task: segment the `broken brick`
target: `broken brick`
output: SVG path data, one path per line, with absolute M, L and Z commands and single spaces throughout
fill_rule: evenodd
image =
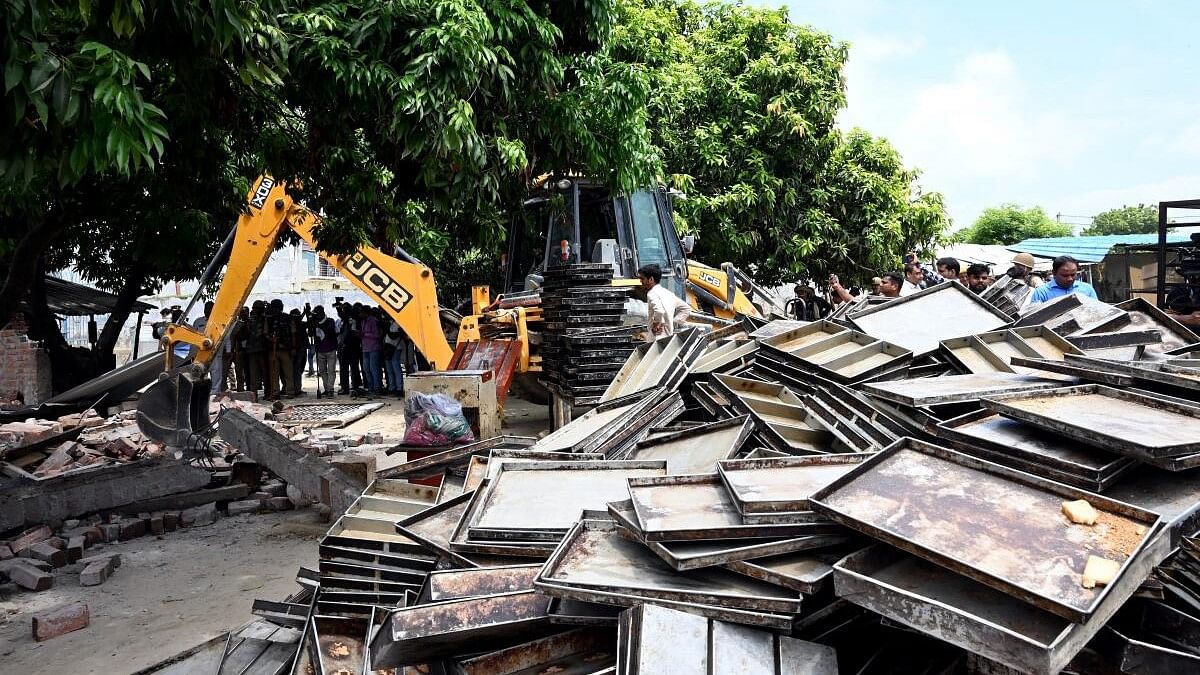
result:
M 121 553 L 109 552 L 86 557 L 78 561 L 85 566 L 97 562 L 102 562 L 111 563 L 113 568 L 119 568 L 122 563 Z
M 45 540 L 54 535 L 52 531 L 47 525 L 40 525 L 26 531 L 9 542 L 9 548 L 15 554 L 19 554 L 26 548 L 34 544 Z
M 177 511 L 168 511 L 163 513 L 163 519 L 164 527 L 167 532 L 171 532 L 177 529 L 180 524 L 180 518 L 181 512 Z
M 165 533 L 165 529 L 164 516 L 161 514 L 151 515 L 149 522 L 149 530 L 151 534 L 157 535 L 161 535 Z
M 119 537 L 120 541 L 125 541 L 145 535 L 146 529 L 146 525 L 144 521 L 139 518 L 121 521 L 119 528 Z
M 90 622 L 90 613 L 87 605 L 83 603 L 72 603 L 34 615 L 32 621 L 32 631 L 34 639 L 39 642 L 54 638 L 70 632 L 86 628 Z
M 67 540 L 61 537 L 55 536 L 49 538 L 45 540 L 45 544 L 46 543 L 53 547 L 62 550 L 66 549 L 67 544 Z
M 69 538 L 66 550 L 68 563 L 72 563 L 80 560 L 83 556 L 84 551 L 86 547 L 86 538 L 80 534 Z
M 103 531 L 98 526 L 93 526 L 85 529 L 83 532 L 85 539 L 85 548 L 89 548 L 99 543 L 103 543 L 105 539 Z
M 105 560 L 96 560 L 84 566 L 80 573 L 80 582 L 81 586 L 94 586 L 102 584 L 107 580 L 116 567 L 112 558 Z
M 56 548 L 47 542 L 38 542 L 24 550 L 22 554 L 37 560 L 41 560 L 49 563 L 55 567 L 62 567 L 68 564 L 67 558 L 67 554 L 65 550 Z
M 41 569 L 29 563 L 33 562 L 21 559 L 15 559 L 4 562 L 0 567 L 0 576 L 7 576 L 13 583 L 27 590 L 40 591 L 50 589 L 53 585 L 54 577 L 52 573 Z

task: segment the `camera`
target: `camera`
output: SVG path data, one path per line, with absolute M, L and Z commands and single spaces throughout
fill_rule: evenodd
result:
M 1193 279 L 1200 278 L 1200 233 L 1191 233 L 1190 238 L 1192 245 L 1178 249 L 1175 260 L 1170 264 L 1177 273 L 1187 279 Z

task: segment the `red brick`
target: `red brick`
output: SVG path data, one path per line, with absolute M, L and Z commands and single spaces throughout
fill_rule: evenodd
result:
M 83 558 L 79 562 L 85 566 L 93 563 L 99 561 L 111 562 L 114 568 L 120 567 L 122 562 L 121 555 L 115 552 L 110 552 L 91 556 Z
M 180 525 L 180 519 L 181 513 L 178 511 L 168 511 L 163 513 L 163 519 L 164 527 L 167 532 L 171 532 L 177 529 Z
M 72 603 L 33 616 L 32 623 L 32 631 L 35 641 L 43 641 L 57 637 L 67 633 L 86 628 L 90 622 L 90 613 L 87 605 L 83 603 Z
M 114 570 L 116 566 L 111 558 L 107 560 L 97 560 L 88 564 L 81 570 L 80 577 L 80 584 L 83 586 L 93 586 L 103 584 Z
M 164 516 L 161 514 L 151 515 L 149 522 L 149 529 L 152 534 L 157 535 L 161 535 L 165 533 L 165 529 Z
M 145 535 L 146 529 L 145 522 L 140 519 L 133 519 L 131 520 L 124 520 L 119 524 L 120 529 L 119 537 L 120 541 L 124 541 Z
M 41 591 L 53 587 L 54 577 L 50 572 L 39 569 L 25 560 L 11 560 L 6 562 L 4 567 L 0 567 L 0 573 L 6 576 L 17 585 L 28 590 Z
M 23 555 L 27 553 L 29 557 L 47 562 L 56 567 L 64 567 L 67 563 L 67 554 L 65 550 L 61 550 L 52 546 L 47 542 L 39 542 L 29 547 L 22 553 Z
M 86 547 L 86 538 L 82 535 L 78 535 L 70 538 L 66 549 L 69 564 L 82 559 L 84 551 Z
M 14 554 L 20 554 L 22 550 L 34 544 L 45 540 L 54 535 L 52 531 L 48 526 L 42 525 L 28 530 L 9 542 L 9 547 Z
M 83 533 L 85 537 L 85 548 L 89 548 L 99 543 L 103 543 L 105 539 L 103 532 L 100 527 L 95 526 L 85 529 Z

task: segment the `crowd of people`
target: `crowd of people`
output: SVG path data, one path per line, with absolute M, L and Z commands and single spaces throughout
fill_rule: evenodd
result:
M 267 401 L 304 396 L 303 378 L 316 376 L 316 396 L 332 398 L 336 395 L 403 397 L 405 374 L 421 369 L 420 356 L 411 340 L 397 323 L 382 308 L 336 301 L 331 315 L 321 306 L 286 309 L 279 298 L 268 302 L 258 300 L 241 310 L 233 329 L 227 336 L 210 367 L 214 393 L 227 390 L 257 392 Z M 203 317 L 193 322 L 193 327 L 203 332 L 213 308 L 211 300 L 205 304 Z M 155 338 L 161 338 L 160 325 L 155 324 Z M 175 322 L 179 320 L 178 313 L 172 315 Z
M 957 280 L 974 293 L 981 294 L 997 281 L 989 265 L 976 263 L 963 267 L 957 259 L 948 256 L 935 261 L 933 270 L 926 267 L 914 253 L 904 256 L 903 269 L 873 278 L 869 294 L 890 298 L 904 297 L 949 280 Z M 1096 292 L 1090 284 L 1078 279 L 1079 263 L 1073 257 L 1065 255 L 1054 258 L 1049 278 L 1042 272 L 1034 271 L 1035 262 L 1033 256 L 1027 253 L 1019 253 L 1013 259 L 1005 276 L 1029 286 L 1032 290 L 1027 301 L 1032 304 L 1045 302 L 1064 295 L 1076 293 L 1096 299 Z M 827 298 L 818 294 L 812 286 L 798 283 L 794 289 L 795 297 L 788 301 L 792 316 L 800 320 L 816 320 L 828 316 L 836 306 L 853 300 L 868 290 L 844 287 L 837 275 L 830 275 Z

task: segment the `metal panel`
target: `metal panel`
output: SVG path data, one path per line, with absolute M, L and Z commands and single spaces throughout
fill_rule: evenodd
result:
M 967 336 L 940 341 L 941 354 L 961 371 L 968 373 L 980 374 L 993 373 L 1011 373 L 1016 371 L 1000 355 L 995 352 L 977 336 Z
M 460 570 L 444 570 L 431 572 L 428 576 L 428 598 L 435 602 L 472 597 L 533 590 L 533 582 L 540 570 L 541 564 L 502 566 Z
M 1171 473 L 1147 466 L 1139 466 L 1106 492 L 1107 497 L 1158 513 L 1167 525 L 1171 535 L 1171 546 L 1177 546 L 1181 537 L 1200 531 L 1200 472 Z
M 1008 316 L 967 289 L 956 280 L 931 287 L 905 297 L 854 314 L 851 320 L 855 327 L 865 333 L 912 351 L 915 356 L 927 354 L 938 349 L 941 340 L 984 332 L 1004 326 L 1010 322 Z
M 798 536 L 841 533 L 843 529 L 825 521 L 814 521 L 779 524 L 745 524 L 724 485 L 716 474 L 629 479 L 628 492 L 637 516 L 638 534 L 647 541 L 669 541 Z
M 852 469 L 871 455 L 862 453 L 813 457 L 800 457 L 775 459 L 727 460 L 718 463 L 719 475 L 741 514 L 807 511 L 809 507 L 808 499 L 811 494 Z
M 1127 311 L 1131 324 L 1136 329 L 1144 329 L 1151 328 L 1160 330 L 1163 337 L 1161 346 L 1147 346 L 1147 351 L 1157 354 L 1162 354 L 1200 342 L 1200 336 L 1174 318 L 1143 298 L 1133 298 L 1117 304 L 1114 307 Z
M 1146 543 L 1163 528 L 1157 514 L 957 452 L 905 438 L 811 497 L 813 508 L 850 527 L 887 542 L 1023 600 L 1074 621 L 1085 621 L 1113 588 L 1082 588 L 1082 571 L 1089 554 L 1121 562 L 1120 580 L 1147 549 Z M 1101 514 L 1096 526 L 1074 525 L 1061 514 L 1062 502 L 1084 498 Z
M 427 477 L 442 473 L 446 467 L 465 465 L 472 455 L 489 451 L 494 448 L 519 448 L 532 446 L 537 439 L 529 437 L 504 435 L 460 446 L 408 461 L 397 466 L 379 470 L 376 475 L 381 478 L 394 478 Z M 388 454 L 406 451 L 405 446 L 397 446 L 388 450 Z
M 464 518 L 471 539 L 501 539 L 510 538 L 540 541 L 557 541 L 576 521 L 583 509 L 604 509 L 608 502 L 624 498 L 626 494 L 626 479 L 639 477 L 662 476 L 666 474 L 666 461 L 555 462 L 545 461 L 522 463 L 504 462 L 494 480 L 489 480 L 480 488 L 481 498 L 469 506 Z
M 546 563 L 534 585 L 551 594 L 596 602 L 607 602 L 603 596 L 588 594 L 592 591 L 621 595 L 627 598 L 658 599 L 701 604 L 725 608 L 757 611 L 794 613 L 800 611 L 800 597 L 792 592 L 720 569 L 704 569 L 682 574 L 674 570 L 639 543 L 626 540 L 619 535 L 613 521 L 582 520 L 575 525 Z M 550 587 L 576 591 L 570 597 Z
M 1094 446 L 1123 454 L 1158 458 L 1200 453 L 1200 407 L 1181 405 L 1164 399 L 1098 385 L 1083 385 L 1040 392 L 1032 392 L 995 396 L 984 399 L 982 403 L 985 408 L 1050 431 L 1071 436 Z
M 1045 325 L 1061 335 L 1086 332 L 1105 325 L 1111 329 L 1122 323 L 1128 323 L 1128 313 L 1111 305 L 1075 294 L 1071 294 L 1043 303 L 1030 306 L 1024 314 L 1013 324 L 1013 328 L 1037 325 Z
M 1095 491 L 1101 491 L 1114 483 L 1116 479 L 1136 464 L 1134 459 L 1081 446 L 1069 438 L 1040 430 L 1002 416 L 990 410 L 978 410 L 937 425 L 937 434 L 964 452 L 1057 480 Z
M 732 566 L 742 561 L 794 554 L 848 542 L 849 537 L 836 535 L 813 535 L 786 539 L 731 539 L 707 541 L 686 541 L 646 542 L 647 547 L 676 570 L 682 571 L 721 566 L 736 572 L 742 572 Z M 749 576 L 773 583 L 773 580 L 750 574 Z M 788 588 L 793 586 L 778 584 Z
M 513 593 L 469 598 L 396 609 L 389 613 L 386 623 L 373 639 L 371 648 L 375 661 L 372 665 L 377 668 L 419 664 L 456 655 L 478 652 L 519 642 L 542 633 L 549 624 L 547 614 L 550 599 L 535 592 Z
M 837 675 L 837 654 L 833 648 L 740 625 L 706 618 L 664 607 L 643 605 L 623 612 L 618 625 L 618 671 L 624 675 L 657 675 L 661 673 L 676 673 L 683 675 Z
M 470 567 L 476 566 L 470 560 L 457 554 L 450 549 L 450 541 L 454 531 L 466 510 L 475 492 L 468 492 L 450 500 L 431 507 L 419 513 L 399 521 L 396 527 L 396 531 L 427 548 L 440 556 L 448 558 L 458 564 Z
M 1064 385 L 1062 380 L 1025 375 L 1002 373 L 987 374 L 955 375 L 942 377 L 872 383 L 863 385 L 864 390 L 872 396 L 909 406 L 917 407 L 947 403 L 973 401 L 999 394 L 1058 388 Z
M 1063 360 L 1066 354 L 1082 354 L 1079 349 L 1045 326 L 1026 326 L 1010 329 L 1009 332 L 1021 338 L 1043 358 L 1058 360 Z
M 1020 671 L 1040 675 L 1055 675 L 1081 650 L 1137 588 L 1137 584 L 1152 568 L 1151 557 L 1143 556 L 1087 622 L 1078 624 L 1015 599 L 970 579 L 886 546 L 877 545 L 846 557 L 834 566 L 835 593 L 873 612 Z M 1165 541 L 1161 536 L 1151 548 L 1165 553 Z
M 563 675 L 596 675 L 614 666 L 616 661 L 616 640 L 611 629 L 582 628 L 521 644 L 454 663 L 454 672 L 460 675 L 527 675 L 559 673 Z
M 673 475 L 712 472 L 718 461 L 734 457 L 754 430 L 754 423 L 747 414 L 733 418 L 702 425 L 641 441 L 635 447 L 625 458 L 631 460 L 659 460 L 667 462 L 667 473 Z
M 832 578 L 833 564 L 844 557 L 848 551 L 839 541 L 833 551 L 826 547 L 795 552 L 781 555 L 731 562 L 725 565 L 726 569 L 809 595 L 819 593 L 828 586 Z

